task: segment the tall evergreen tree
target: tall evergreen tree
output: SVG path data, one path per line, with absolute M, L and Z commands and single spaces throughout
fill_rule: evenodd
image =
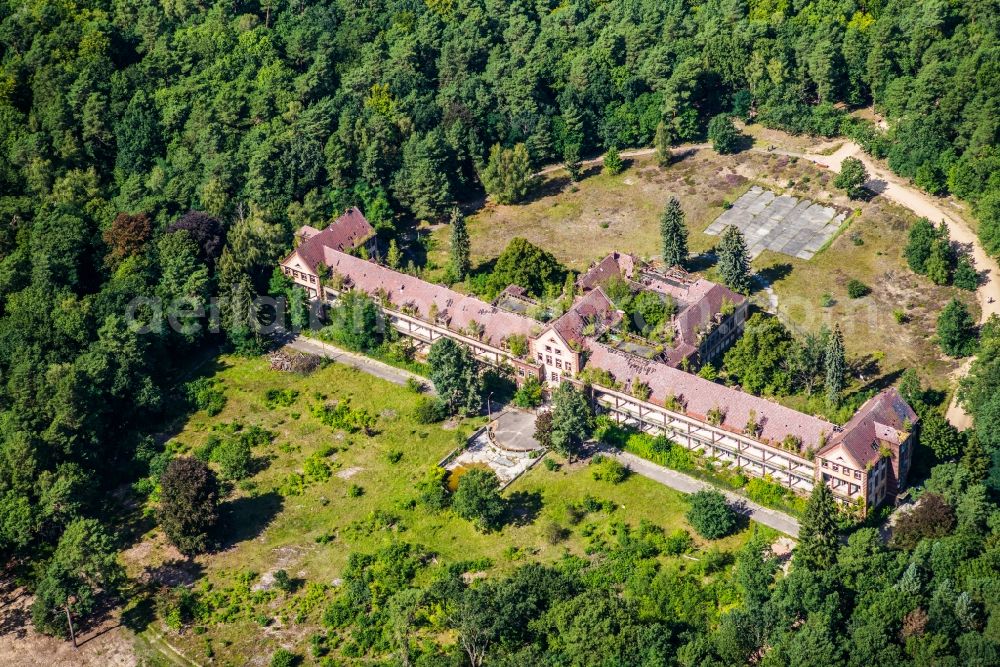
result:
M 470 241 L 464 216 L 456 206 L 452 209 L 451 218 L 451 264 L 456 279 L 460 281 L 466 278 L 470 269 Z
M 553 448 L 572 461 L 581 446 L 592 431 L 593 413 L 585 395 L 568 382 L 564 381 L 552 394 L 552 423 L 551 440 Z
M 838 324 L 828 340 L 825 352 L 826 390 L 828 402 L 833 406 L 839 405 L 845 382 L 846 361 L 843 334 Z
M 818 482 L 814 486 L 800 525 L 799 544 L 795 552 L 794 566 L 814 570 L 821 570 L 832 566 L 836 560 L 837 550 L 837 510 L 832 493 L 826 483 Z
M 570 178 L 573 182 L 579 181 L 582 176 L 582 164 L 580 152 L 580 144 L 575 142 L 565 144 L 563 155 L 563 163 L 569 174 Z
M 672 154 L 671 148 L 674 141 L 674 134 L 672 130 L 672 125 L 665 120 L 661 120 L 656 128 L 654 139 L 655 153 L 656 159 L 659 165 L 664 167 L 669 164 Z
M 688 233 L 684 220 L 684 213 L 678 199 L 672 195 L 661 217 L 660 228 L 662 245 L 663 261 L 666 266 L 683 266 L 688 256 Z
M 730 225 L 724 230 L 718 250 L 718 269 L 726 285 L 737 291 L 744 292 L 748 291 L 750 284 L 750 258 L 745 239 L 742 233 L 737 227 Z

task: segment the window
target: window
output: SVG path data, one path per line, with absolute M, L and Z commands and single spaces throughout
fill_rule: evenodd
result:
M 543 361 L 543 356 L 541 352 L 538 352 L 537 354 L 537 358 L 539 362 Z
M 857 479 L 861 479 L 862 476 L 860 471 L 854 471 L 854 478 Z
M 552 361 L 552 357 L 549 355 L 547 355 L 546 358 L 546 363 L 551 365 L 553 363 Z
M 314 275 L 310 275 L 309 278 L 309 282 L 313 284 L 315 284 L 316 280 L 316 278 Z
M 519 368 L 518 371 L 518 375 L 521 377 L 525 377 L 526 374 L 525 373 L 524 369 Z
M 828 467 L 828 463 L 826 460 L 822 460 L 822 466 L 823 468 L 827 468 Z
M 564 369 L 567 373 L 572 371 L 572 367 L 570 363 L 567 362 L 564 367 Z
M 557 358 L 555 361 L 556 368 L 562 369 L 562 364 L 561 360 Z
M 545 347 L 545 351 L 551 353 L 552 351 L 552 349 L 550 345 L 546 345 Z
M 551 375 L 551 380 L 554 382 L 559 382 L 560 378 L 559 373 L 557 372 L 552 372 Z
M 556 348 L 555 350 L 555 354 L 557 355 L 561 355 L 561 350 L 560 348 Z
M 832 465 L 832 470 L 835 472 L 839 472 L 839 465 L 835 464 Z

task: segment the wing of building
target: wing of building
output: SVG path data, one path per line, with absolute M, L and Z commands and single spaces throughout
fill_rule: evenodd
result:
M 375 237 L 357 209 L 350 210 L 323 231 L 303 227 L 297 248 L 280 263 L 285 274 L 315 297 L 332 304 L 344 291 L 355 290 L 368 294 L 380 304 L 387 322 L 423 350 L 443 335 L 466 345 L 483 362 L 512 368 L 518 383 L 532 377 L 551 387 L 565 381 L 588 385 L 594 403 L 620 422 L 667 435 L 678 443 L 752 475 L 764 476 L 799 492 L 809 492 L 817 480 L 828 484 L 839 501 L 865 508 L 894 499 L 907 477 L 917 416 L 893 388 L 874 397 L 843 427 L 736 389 L 715 383 L 683 370 L 716 358 L 743 332 L 748 300 L 731 290 L 676 268 L 657 268 L 629 255 L 614 253 L 591 267 L 576 283 L 581 293 L 566 313 L 537 320 L 526 313 L 545 310 L 517 286 L 510 286 L 492 303 L 437 285 L 358 256 L 357 250 Z M 624 316 L 604 291 L 610 280 L 622 280 L 633 292 L 650 291 L 674 302 L 672 345 L 656 345 L 625 331 Z

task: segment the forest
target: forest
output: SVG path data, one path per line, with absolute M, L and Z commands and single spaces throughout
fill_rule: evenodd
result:
M 417 220 L 446 221 L 455 203 L 475 200 L 498 171 L 490 155 L 526 156 L 532 168 L 619 148 L 703 141 L 711 119 L 721 114 L 797 133 L 850 137 L 931 194 L 953 194 L 972 205 L 985 249 L 1000 256 L 1000 2 L 927 0 L 316 0 L 0 0 L 0 561 L 44 600 L 63 601 L 72 591 L 83 604 L 109 562 L 80 565 L 81 552 L 107 552 L 123 485 L 147 476 L 164 454 L 151 429 L 191 408 L 174 390 L 189 368 L 224 348 L 257 355 L 268 342 L 256 332 L 254 296 L 287 289 L 271 273 L 299 225 L 321 226 L 349 205 L 359 205 L 385 240 L 401 239 Z M 494 641 L 518 665 L 554 649 L 542 637 L 569 642 L 574 607 L 599 594 L 615 611 L 598 620 L 626 646 L 685 646 L 682 664 L 734 664 L 770 645 L 773 664 L 805 664 L 795 656 L 812 655 L 819 664 L 892 664 L 903 655 L 918 664 L 995 664 L 1000 638 L 997 567 L 1000 514 L 986 490 L 980 459 L 934 468 L 954 533 L 929 535 L 898 551 L 884 552 L 863 535 L 837 553 L 837 567 L 811 573 L 799 568 L 772 593 L 754 587 L 710 635 L 707 620 L 665 630 L 648 621 L 668 612 L 587 590 L 586 574 L 531 571 L 518 576 L 539 580 L 549 622 Z M 976 420 L 974 445 L 1000 460 L 1000 345 L 985 336 L 962 397 Z M 871 104 L 889 120 L 886 133 L 847 112 Z M 554 664 L 581 664 L 586 647 L 551 654 Z M 198 314 L 220 297 L 215 323 Z M 822 643 L 831 654 L 796 648 L 796 642 Z M 613 614 L 645 619 L 638 630 Z M 61 633 L 43 610 L 38 625 Z M 719 649 L 719 632 L 740 647 Z

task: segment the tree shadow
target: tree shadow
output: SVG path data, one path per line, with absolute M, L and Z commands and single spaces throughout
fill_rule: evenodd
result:
M 767 286 L 773 285 L 777 281 L 789 276 L 793 270 L 792 264 L 787 262 L 778 262 L 770 266 L 764 268 L 758 271 L 757 275 L 762 282 Z
M 736 517 L 736 526 L 733 531 L 734 533 L 742 531 L 750 527 L 751 521 L 752 510 L 744 500 L 730 501 L 729 506 L 733 511 Z
M 716 264 L 719 259 L 713 249 L 690 257 L 685 262 L 687 270 L 694 272 L 704 272 Z
M 219 550 L 225 550 L 241 542 L 257 537 L 283 508 L 283 497 L 272 491 L 261 495 L 237 498 L 223 505 L 220 510 L 219 533 Z
M 162 587 L 174 588 L 180 586 L 189 586 L 202 577 L 204 572 L 204 567 L 199 563 L 191 559 L 174 559 L 162 563 L 154 567 L 146 567 L 138 578 L 141 584 Z
M 903 369 L 898 369 L 874 378 L 858 389 L 854 394 L 875 394 L 895 384 L 903 373 Z M 857 367 L 856 363 L 868 363 L 868 357 L 866 357 L 852 365 L 852 373 Z M 871 363 L 878 364 L 873 359 L 866 368 L 871 368 Z
M 696 155 L 699 150 L 695 148 L 687 148 L 677 151 L 671 151 L 670 158 L 668 164 L 668 166 L 681 162 Z
M 519 203 L 523 205 L 531 203 L 547 197 L 558 195 L 568 186 L 572 184 L 572 182 L 568 175 L 559 175 L 542 180 L 533 188 L 528 193 Z
M 522 526 L 531 524 L 536 520 L 542 508 L 543 502 L 541 493 L 536 491 L 529 492 L 523 491 L 518 491 L 510 495 L 508 500 L 507 515 L 507 523 L 516 526 Z

